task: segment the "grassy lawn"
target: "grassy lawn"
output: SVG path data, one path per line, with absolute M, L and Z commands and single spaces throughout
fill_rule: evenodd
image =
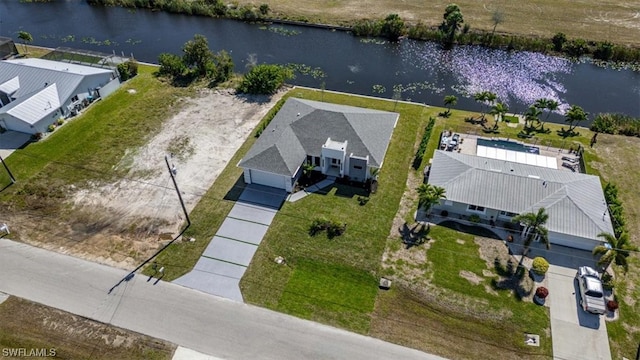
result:
M 584 0 L 579 3 L 569 0 L 531 0 L 524 3 L 504 0 L 492 1 L 458 0 L 458 4 L 464 17 L 464 23 L 470 25 L 472 29 L 493 30 L 492 14 L 499 10 L 504 16 L 504 21 L 496 27 L 496 31 L 521 35 L 550 37 L 559 32 L 563 32 L 570 38 L 578 37 L 590 40 L 610 41 L 617 43 L 640 45 L 640 28 L 633 16 L 640 10 L 640 3 L 620 0 Z M 415 23 L 420 21 L 436 27 L 441 23 L 445 7 L 452 2 L 443 0 L 431 1 L 427 7 L 421 0 L 408 0 L 400 2 L 392 0 L 381 0 L 369 1 L 365 4 L 357 0 L 329 1 L 302 0 L 294 2 L 286 0 L 266 0 L 262 2 L 269 5 L 271 12 L 288 19 L 303 19 L 313 22 L 339 24 L 349 24 L 358 19 L 381 19 L 392 13 L 398 14 L 406 21 Z M 254 0 L 239 0 L 239 5 L 256 4 Z
M 171 359 L 176 347 L 172 344 L 146 336 L 86 319 L 58 310 L 13 297 L 0 304 L 0 349 L 10 349 L 25 348 L 28 353 L 32 349 L 54 349 L 56 359 L 120 359 L 124 360 L 143 359 L 156 360 Z

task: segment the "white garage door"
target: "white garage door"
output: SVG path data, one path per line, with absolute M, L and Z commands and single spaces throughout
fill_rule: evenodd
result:
M 255 170 L 251 170 L 251 182 L 257 184 L 283 189 L 286 189 L 285 184 L 288 177 L 281 175 L 266 172 Z

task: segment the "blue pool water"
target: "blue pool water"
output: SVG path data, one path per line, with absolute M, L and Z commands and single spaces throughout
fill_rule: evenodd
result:
M 529 146 L 518 143 L 505 140 L 493 140 L 477 138 L 477 145 L 488 147 L 492 147 L 515 151 L 535 154 L 539 154 L 540 152 L 538 147 Z

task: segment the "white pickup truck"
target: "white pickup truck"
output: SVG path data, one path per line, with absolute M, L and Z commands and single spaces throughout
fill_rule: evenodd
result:
M 580 304 L 585 311 L 595 314 L 606 314 L 606 306 L 604 296 L 602 283 L 596 271 L 588 266 L 583 266 L 578 268 L 576 276 L 579 285 L 580 293 Z

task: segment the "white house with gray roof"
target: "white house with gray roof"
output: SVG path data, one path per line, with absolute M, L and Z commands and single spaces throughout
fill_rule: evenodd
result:
M 88 102 L 108 95 L 119 87 L 120 82 L 115 70 L 33 58 L 0 61 L 0 127 L 9 130 L 32 134 L 46 132 L 49 125 L 55 122 L 61 117 L 65 118 L 73 114 L 81 107 Z
M 455 218 L 460 215 L 469 216 L 475 214 L 488 221 L 493 220 L 510 221 L 513 216 L 524 213 L 537 212 L 539 208 L 544 208 L 549 216 L 546 225 L 550 243 L 591 251 L 596 246 L 605 242 L 596 235 L 603 232 L 614 233 L 599 177 L 590 175 L 512 162 L 438 150 L 435 152 L 429 176 L 428 183 L 442 187 L 446 190 L 446 198 L 433 208 L 436 214 L 447 211 L 449 217 Z
M 303 163 L 307 162 L 314 165 L 316 169 L 329 176 L 348 177 L 352 180 L 363 182 L 370 178 L 370 169 L 382 167 L 385 154 L 400 114 L 395 113 L 307 100 L 290 98 L 285 103 L 238 165 L 244 169 L 244 179 L 246 183 L 254 183 L 282 189 L 292 193 L 294 183 L 301 176 Z

